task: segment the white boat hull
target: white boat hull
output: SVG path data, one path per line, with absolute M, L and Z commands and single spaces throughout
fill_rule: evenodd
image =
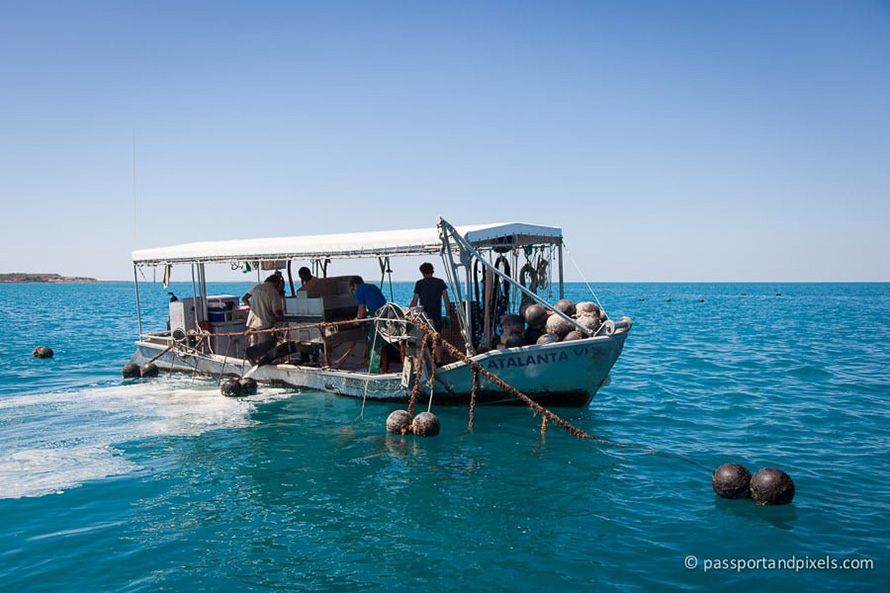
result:
M 487 370 L 539 403 L 560 406 L 587 406 L 605 380 L 622 350 L 628 332 L 619 332 L 612 335 L 544 345 L 533 345 L 484 353 L 472 358 Z M 258 367 L 251 375 L 256 381 L 310 389 L 347 396 L 382 401 L 403 402 L 409 399 L 413 382 L 413 373 L 370 374 L 289 364 L 274 364 Z M 160 355 L 155 363 L 161 370 L 217 376 L 222 375 L 241 376 L 251 369 L 251 362 L 209 354 L 192 354 L 170 351 L 161 354 L 168 344 L 140 341 L 131 362 L 141 365 Z M 466 362 L 456 362 L 436 369 L 433 402 L 438 405 L 456 405 L 469 403 L 472 385 L 472 369 Z M 478 403 L 514 403 L 518 401 L 481 374 L 476 398 Z M 426 402 L 429 396 L 427 381 L 423 381 L 421 401 Z

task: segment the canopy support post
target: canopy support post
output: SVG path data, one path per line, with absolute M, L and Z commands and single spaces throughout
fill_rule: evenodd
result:
M 563 247 L 562 240 L 560 240 L 558 248 L 558 269 L 559 291 L 559 298 L 562 299 L 564 298 L 564 279 L 563 256 Z
M 140 341 L 142 336 L 143 330 L 142 322 L 141 305 L 140 298 L 138 277 L 137 270 L 137 266 L 135 265 L 133 266 L 135 289 L 135 293 L 137 313 L 138 331 Z
M 190 266 L 191 270 L 191 274 L 193 291 L 192 300 L 192 307 L 194 312 L 195 326 L 196 330 L 199 326 L 198 305 L 198 294 L 196 280 L 195 269 L 195 265 L 194 263 Z

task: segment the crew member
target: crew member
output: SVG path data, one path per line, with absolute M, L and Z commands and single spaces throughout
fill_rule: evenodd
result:
M 350 289 L 354 292 L 358 309 L 355 319 L 362 319 L 375 315 L 373 314 L 387 302 L 381 290 L 375 285 L 365 283 L 361 276 L 353 276 L 350 282 Z M 369 372 L 374 373 L 381 371 L 385 373 L 388 371 L 389 357 L 388 349 L 382 337 L 377 334 L 375 323 L 371 322 L 369 326 Z
M 358 309 L 356 319 L 362 319 L 373 315 L 381 307 L 386 303 L 386 299 L 380 289 L 375 285 L 365 283 L 361 276 L 353 276 L 350 282 L 350 289 L 354 292 Z
M 281 292 L 283 284 L 280 276 L 273 274 L 262 283 L 256 285 L 242 297 L 242 301 L 251 308 L 246 323 L 248 330 L 265 330 L 273 327 L 274 323 L 284 315 L 284 299 Z M 259 333 L 249 333 L 249 347 L 258 344 L 274 339 L 271 332 L 263 332 Z
M 300 279 L 301 283 L 301 288 L 298 290 L 303 291 L 308 290 L 312 285 L 316 283 L 317 279 L 313 277 L 309 268 L 307 267 L 301 267 L 298 271 L 298 275 Z
M 420 302 L 424 313 L 429 319 L 437 332 L 442 333 L 442 304 L 444 300 L 446 312 L 450 310 L 450 304 L 446 285 L 444 281 L 433 276 L 434 270 L 433 265 L 427 262 L 420 266 L 422 278 L 415 283 L 414 294 L 410 307 L 415 307 Z M 442 363 L 443 358 L 441 345 L 437 342 L 435 350 L 435 359 L 438 364 Z

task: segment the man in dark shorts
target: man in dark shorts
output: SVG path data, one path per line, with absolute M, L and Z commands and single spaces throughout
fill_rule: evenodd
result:
M 430 319 L 436 331 L 442 333 L 442 304 L 444 299 L 446 311 L 450 310 L 450 304 L 446 285 L 444 281 L 433 276 L 434 268 L 431 263 L 424 263 L 420 267 L 423 278 L 417 281 L 415 285 L 413 298 L 410 306 L 415 307 L 419 301 L 426 316 Z M 437 363 L 441 363 L 442 359 L 441 346 L 437 345 L 435 355 Z

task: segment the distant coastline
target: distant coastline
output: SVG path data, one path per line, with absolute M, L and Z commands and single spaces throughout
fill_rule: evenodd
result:
M 93 278 L 85 277 L 68 277 L 53 273 L 5 273 L 0 275 L 0 283 L 96 283 L 100 281 Z

